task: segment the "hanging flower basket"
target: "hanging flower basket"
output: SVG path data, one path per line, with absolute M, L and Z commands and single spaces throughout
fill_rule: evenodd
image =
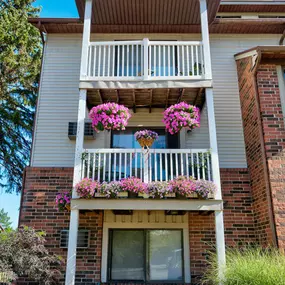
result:
M 66 211 L 70 211 L 71 196 L 71 192 L 64 192 L 62 193 L 58 193 L 55 200 L 58 211 L 62 211 L 61 212 L 68 210 Z
M 141 131 L 137 131 L 134 136 L 142 148 L 146 148 L 144 147 L 150 148 L 154 142 L 154 141 L 158 139 L 158 134 L 156 132 L 149 130 L 143 130 Z
M 92 126 L 96 132 L 98 132 L 106 130 L 116 130 L 120 131 L 125 129 L 131 116 L 131 115 L 128 108 L 122 105 L 121 105 L 114 103 L 105 103 L 107 104 L 102 104 L 92 108 L 89 114 L 89 116 L 92 121 Z
M 171 135 L 178 133 L 182 128 L 186 128 L 189 130 L 200 127 L 200 112 L 198 107 L 188 104 L 184 102 L 181 102 L 181 103 L 170 106 L 169 108 L 164 111 L 164 117 L 163 121 L 166 127 L 166 129 Z

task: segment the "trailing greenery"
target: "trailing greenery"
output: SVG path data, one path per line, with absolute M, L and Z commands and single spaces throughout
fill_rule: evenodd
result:
M 0 271 L 3 275 L 7 276 L 10 282 L 21 276 L 26 276 L 33 281 L 37 281 L 42 285 L 53 285 L 58 284 L 58 280 L 60 279 L 61 275 L 60 271 L 62 262 L 60 257 L 49 253 L 45 246 L 44 232 L 37 233 L 33 228 L 24 227 L 26 228 L 21 228 L 15 231 L 11 230 L 0 233 Z
M 8 213 L 5 212 L 4 209 L 0 209 L 0 224 L 5 230 L 10 229 L 11 229 L 12 223 L 10 217 L 9 218 Z
M 224 272 L 225 276 L 224 285 L 285 285 L 285 256 L 277 250 L 275 249 L 248 248 L 243 250 L 235 249 L 227 249 L 227 264 Z M 212 254 L 209 262 L 210 265 L 203 278 L 203 284 L 217 285 L 219 284 L 217 260 L 216 255 Z
M 9 192 L 19 192 L 21 188 L 23 170 L 29 161 L 34 114 L 38 89 L 42 49 L 42 45 L 39 31 L 28 22 L 28 17 L 35 17 L 39 13 L 39 9 L 32 6 L 34 0 L 1 0 L 0 3 L 0 187 L 5 188 Z

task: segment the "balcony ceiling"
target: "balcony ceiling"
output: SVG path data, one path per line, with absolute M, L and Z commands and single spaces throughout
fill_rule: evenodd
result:
M 197 105 L 201 110 L 205 101 L 205 93 L 203 88 L 187 88 L 185 89 L 176 88 L 172 89 L 122 89 L 118 90 L 112 89 L 97 89 L 88 90 L 88 95 L 87 100 L 89 108 L 104 103 L 111 102 L 115 102 L 124 105 L 129 108 L 132 108 L 135 112 L 137 108 L 149 108 L 150 112 L 152 107 L 157 108 L 166 108 L 172 105 L 183 101 L 193 105 Z
M 200 15 L 199 0 L 121 0 L 93 0 L 93 8 L 92 23 L 96 25 L 168 25 L 200 25 Z M 207 0 L 208 6 L 208 11 L 209 23 L 212 23 L 215 18 L 217 12 L 220 4 L 220 0 Z M 80 18 L 84 19 L 85 1 L 83 0 L 76 0 L 76 3 Z

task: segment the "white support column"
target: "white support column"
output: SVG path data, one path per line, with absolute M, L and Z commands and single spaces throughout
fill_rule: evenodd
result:
M 224 276 L 224 268 L 226 264 L 225 244 L 224 231 L 224 226 L 223 211 L 215 211 L 215 222 L 216 242 L 216 247 L 218 266 L 218 271 L 220 282 L 219 284 L 221 285 L 223 284 Z
M 219 162 L 217 140 L 216 128 L 214 108 L 213 92 L 213 88 L 206 88 L 206 99 L 208 115 L 209 134 L 212 162 L 212 174 L 213 180 L 217 186 L 217 192 L 214 198 L 221 200 L 222 198 Z M 216 243 L 217 256 L 219 268 L 220 285 L 224 284 L 223 283 L 223 277 L 224 267 L 226 262 L 225 247 L 224 228 L 223 211 L 219 210 L 215 210 L 215 221 Z
M 200 0 L 200 6 L 201 22 L 202 40 L 203 46 L 205 74 L 205 79 L 207 79 L 211 80 L 212 78 L 211 55 L 210 52 L 209 27 L 208 29 L 208 18 L 207 5 L 206 0 Z
M 210 143 L 211 154 L 212 164 L 212 174 L 213 180 L 216 184 L 218 189 L 217 190 L 217 194 L 216 192 L 215 198 L 221 200 L 222 198 L 221 188 L 220 175 L 219 159 L 218 154 L 217 137 L 216 130 L 215 115 L 214 110 L 213 89 L 211 88 L 206 88 L 206 100 L 208 116 L 209 135 Z
M 85 9 L 84 26 L 82 44 L 81 66 L 80 79 L 81 80 L 82 80 L 86 79 L 87 75 L 88 65 L 88 61 L 89 47 L 91 31 L 92 10 L 92 0 L 86 0 L 85 5 Z
M 76 260 L 77 240 L 78 233 L 79 217 L 79 210 L 71 210 L 70 219 L 69 233 L 68 248 L 68 252 L 66 270 L 65 285 L 74 285 L 75 283 L 76 267 Z
M 148 49 L 149 45 L 149 40 L 148 38 L 144 38 L 143 40 L 144 54 L 144 64 L 143 62 L 144 70 L 143 68 L 144 72 L 144 80 L 147 80 L 149 77 L 149 69 L 152 67 L 149 67 L 149 53 Z
M 78 196 L 75 190 L 75 185 L 81 180 L 82 164 L 82 157 L 84 142 L 84 132 L 85 124 L 86 108 L 87 90 L 80 90 L 79 95 L 78 117 L 77 126 L 76 146 L 75 151 L 74 173 L 73 180 L 73 190 L 72 197 L 74 198 L 78 198 Z

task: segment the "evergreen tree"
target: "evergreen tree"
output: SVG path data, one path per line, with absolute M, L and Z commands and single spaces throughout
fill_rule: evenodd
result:
M 37 16 L 39 9 L 32 6 L 34 0 L 0 0 L 0 186 L 4 187 L 7 192 L 21 192 L 22 176 L 23 170 L 29 161 L 33 123 L 37 95 L 41 61 L 41 55 L 42 51 L 41 40 L 39 31 L 28 22 L 28 18 Z
M 5 230 L 10 229 L 11 229 L 12 222 L 11 221 L 10 216 L 9 218 L 8 213 L 5 212 L 4 209 L 0 209 L 0 224 Z

